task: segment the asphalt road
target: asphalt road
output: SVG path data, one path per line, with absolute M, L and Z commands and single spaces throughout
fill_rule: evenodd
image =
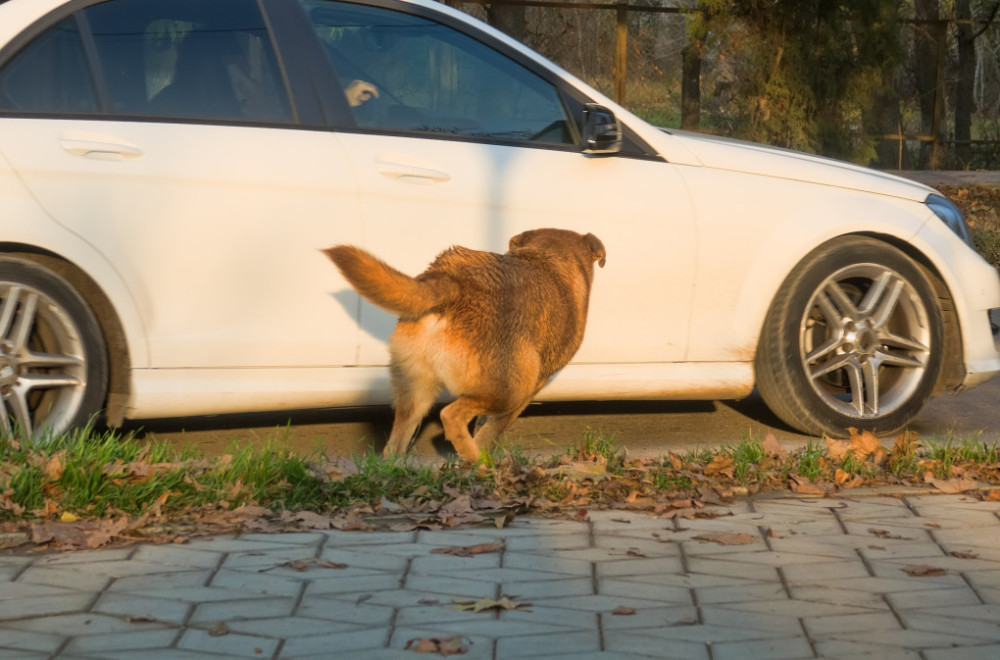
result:
M 787 447 L 801 446 L 814 439 L 791 431 L 775 418 L 756 395 L 742 401 L 662 402 L 592 402 L 533 404 L 508 430 L 507 439 L 532 454 L 557 453 L 591 433 L 615 438 L 635 456 L 660 456 L 670 451 L 683 452 L 697 448 L 735 444 L 748 437 L 763 439 L 769 432 Z M 152 421 L 131 424 L 127 429 L 182 445 L 191 442 L 208 454 L 226 453 L 234 441 L 260 443 L 275 439 L 303 453 L 321 448 L 329 457 L 347 457 L 373 449 L 380 451 L 391 429 L 392 415 L 388 407 L 363 409 L 333 410 Z M 932 399 L 909 427 L 925 439 L 946 439 L 949 433 L 958 438 L 980 437 L 987 442 L 1000 442 L 1000 377 L 958 395 L 945 395 Z M 423 460 L 447 455 L 451 447 L 443 437 L 436 409 L 427 419 L 410 451 Z

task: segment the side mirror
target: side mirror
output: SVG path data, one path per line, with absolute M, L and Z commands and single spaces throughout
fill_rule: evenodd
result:
M 615 153 L 620 150 L 622 138 L 621 126 L 611 110 L 601 105 L 590 103 L 585 106 L 584 111 L 583 133 L 584 145 L 583 153 L 590 154 L 606 154 Z

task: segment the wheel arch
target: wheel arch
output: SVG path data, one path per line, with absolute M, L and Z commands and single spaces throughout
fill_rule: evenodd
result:
M 104 338 L 108 355 L 108 387 L 104 406 L 107 424 L 112 427 L 121 427 L 131 393 L 131 359 L 126 335 L 117 311 L 102 288 L 78 266 L 57 254 L 40 248 L 20 243 L 0 242 L 0 255 L 16 257 L 35 263 L 52 271 L 67 281 L 83 298 L 94 313 Z

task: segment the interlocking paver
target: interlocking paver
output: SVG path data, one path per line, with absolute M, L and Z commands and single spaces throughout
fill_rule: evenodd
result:
M 720 518 L 664 521 L 640 512 L 596 511 L 588 522 L 522 517 L 502 531 L 488 526 L 417 532 L 313 532 L 276 535 L 248 534 L 195 540 L 186 545 L 142 546 L 105 551 L 29 557 L 0 557 L 0 658 L 35 657 L 59 660 L 197 660 L 252 657 L 329 659 L 332 649 L 356 659 L 413 657 L 404 647 L 408 638 L 461 635 L 469 642 L 468 658 L 534 657 L 615 660 L 619 658 L 809 658 L 961 660 L 1000 656 L 1000 506 L 959 496 L 758 499 L 737 502 Z M 494 598 L 513 595 L 529 609 L 478 613 L 452 609 L 452 599 Z M 433 548 L 502 541 L 506 548 L 469 557 L 430 553 Z M 749 534 L 754 543 L 733 546 L 694 537 L 719 533 Z M 945 576 L 909 576 L 903 569 L 920 563 L 945 569 Z

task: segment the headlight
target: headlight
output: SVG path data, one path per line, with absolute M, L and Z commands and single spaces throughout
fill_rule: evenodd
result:
M 924 202 L 934 213 L 939 218 L 957 235 L 967 244 L 971 247 L 974 247 L 970 230 L 961 212 L 957 206 L 947 199 L 937 194 L 931 194 Z

